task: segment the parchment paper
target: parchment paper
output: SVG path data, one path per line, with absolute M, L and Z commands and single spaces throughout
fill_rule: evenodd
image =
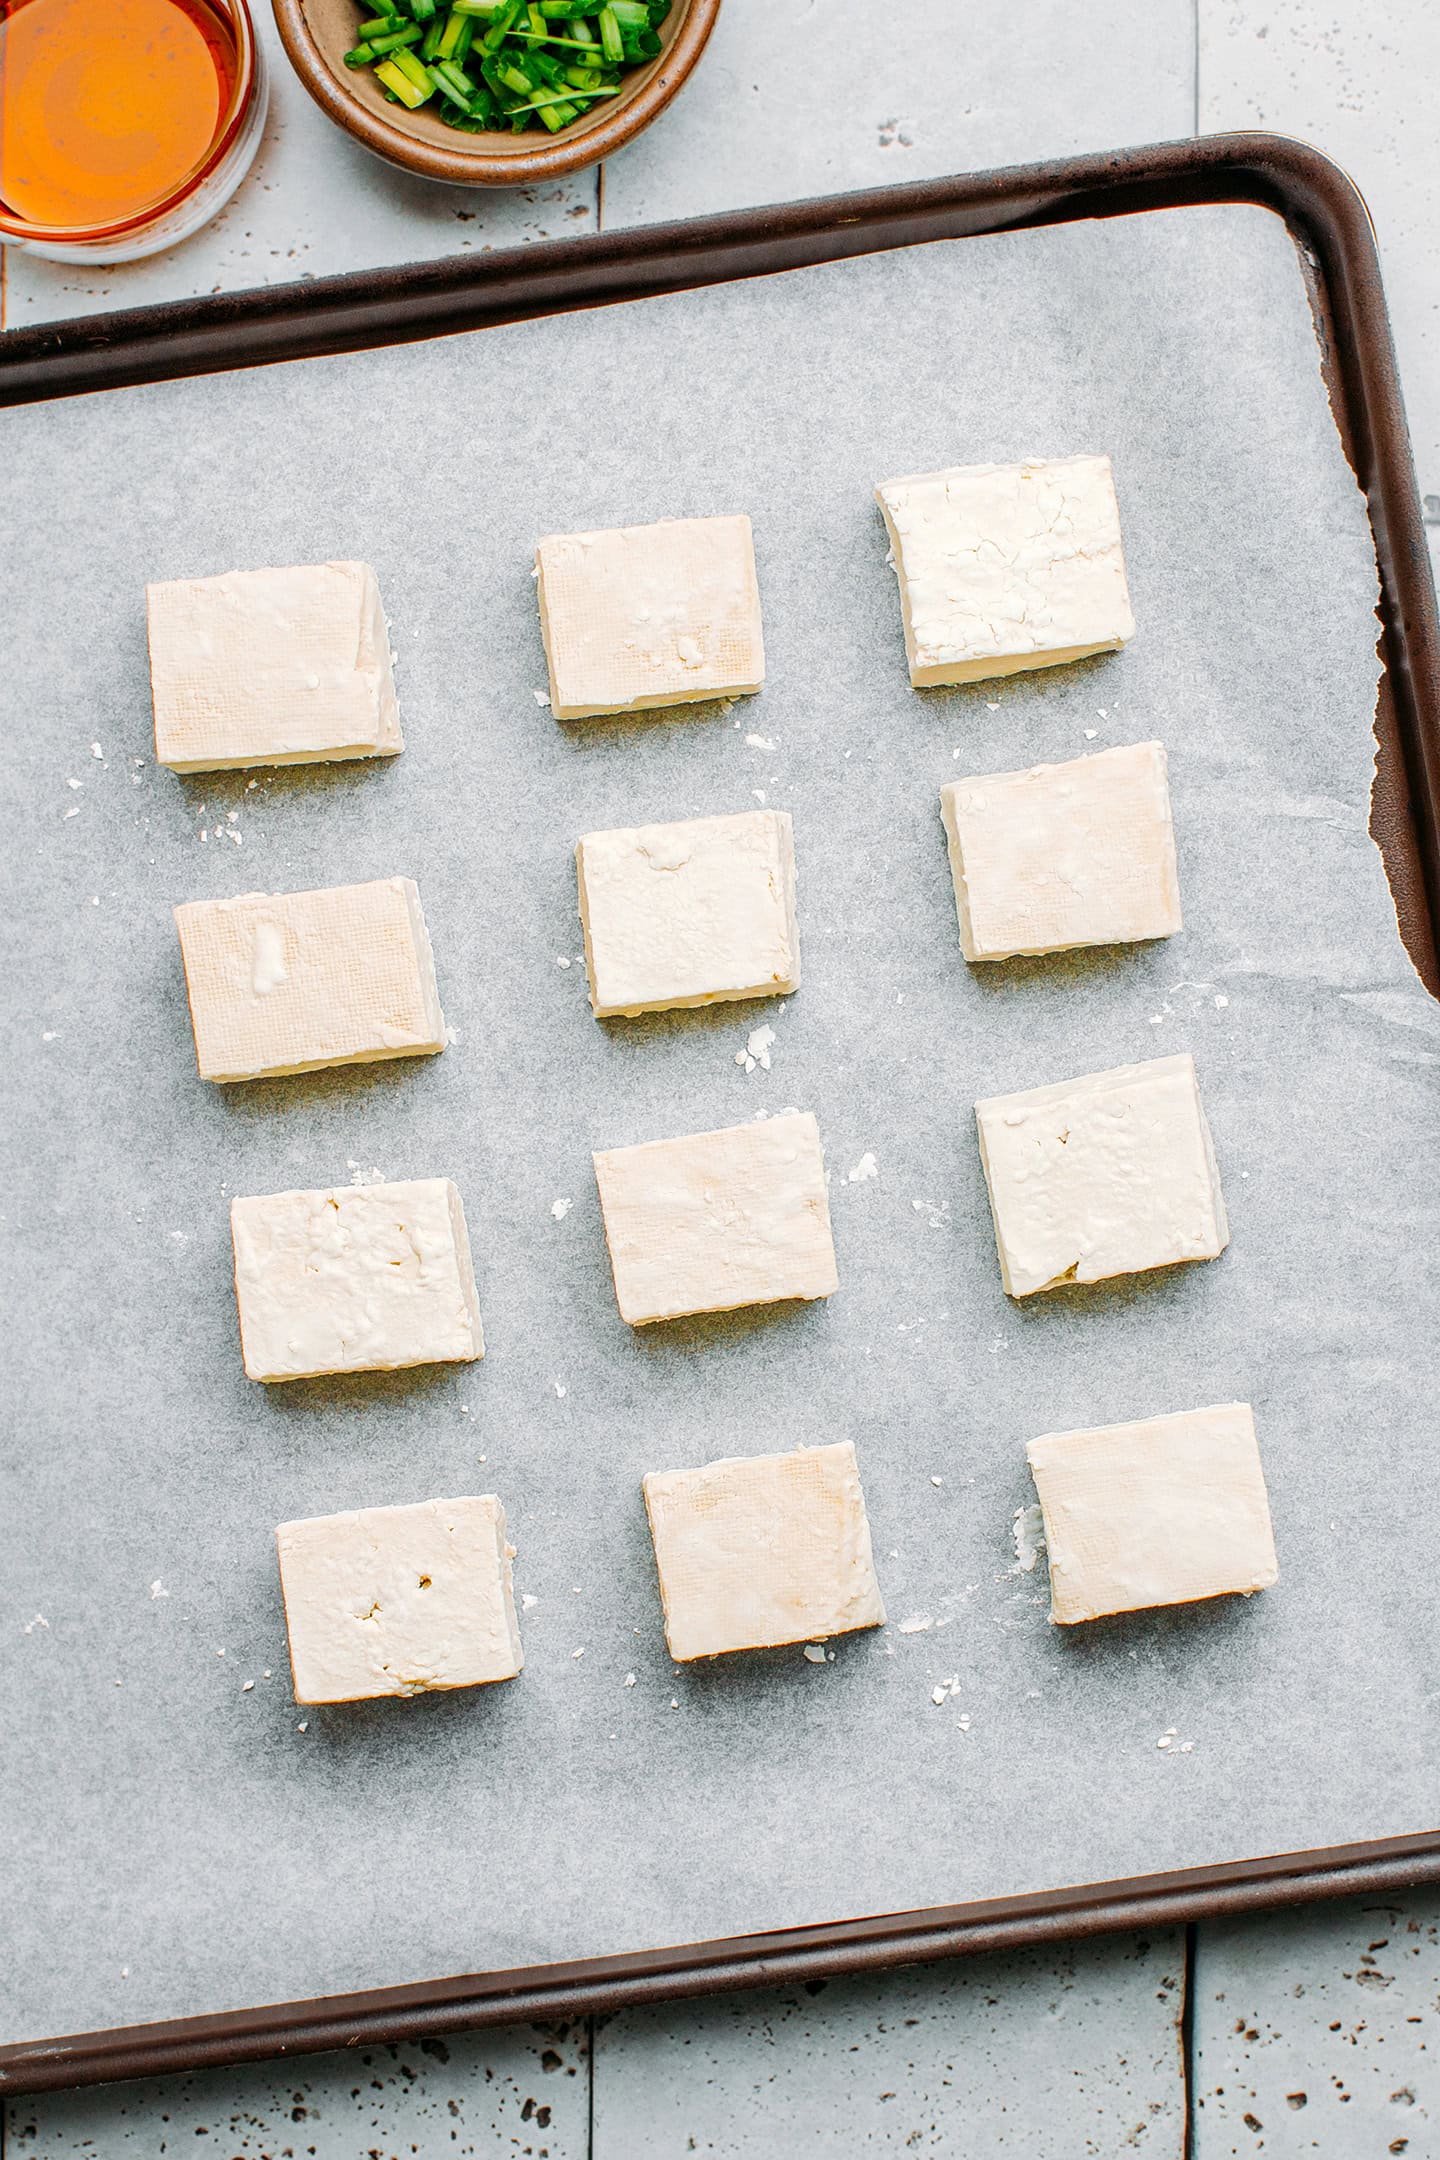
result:
M 957 243 L 460 338 L 20 410 L 4 422 L 6 813 L 8 1436 L 3 1572 L 5 1940 L 0 2028 L 5 2040 L 1014 1892 L 1427 1828 L 1434 1823 L 1437 1015 L 1404 957 L 1367 819 L 1376 672 L 1372 541 L 1327 405 L 1300 267 L 1281 223 L 1261 209 L 1222 206 Z M 1122 656 L 954 692 L 911 693 L 873 482 L 900 471 L 1084 449 L 1114 456 L 1140 637 Z M 374 561 L 393 619 L 409 748 L 392 764 L 178 779 L 151 764 L 143 582 L 336 556 Z M 974 1098 L 1185 1048 L 1195 1052 L 1234 1233 L 1219 1263 L 1011 1305 L 1002 1294 L 973 1129 Z M 1032 1435 L 1239 1397 L 1255 1403 L 1283 1570 L 1273 1592 L 1062 1631 L 1048 1625 L 1044 1570 L 1011 1572 Z M 456 1040 L 443 1057 L 220 1090 L 196 1079 L 171 907 L 181 899 L 415 875 Z M 455 1176 L 468 1208 L 490 1352 L 482 1366 L 265 1388 L 243 1379 L 230 1274 L 228 1197 L 371 1174 Z M 296 1515 L 495 1489 L 517 1543 L 527 1669 L 506 1688 L 305 1713 L 291 1703 L 271 1528 Z M 961 960 L 937 797 L 942 781 L 1155 736 L 1169 748 L 1187 929 L 1168 944 L 968 970 Z M 849 1435 L 857 1442 L 890 1624 L 811 1664 L 796 1647 L 677 1672 L 665 1656 L 639 1484 L 643 1470 Z M 830 1302 L 630 1333 L 616 1315 L 589 1150 L 707 1128 L 794 1105 L 816 1111 L 827 1146 L 841 1290 Z M 652 721 L 558 725 L 533 694 L 546 681 L 529 562 L 539 532 L 743 509 L 754 517 L 770 674 L 760 698 Z M 795 814 L 805 983 L 790 1001 L 596 1025 L 586 1000 L 570 851 L 585 829 L 746 808 L 761 797 Z M 759 1026 L 774 1026 L 770 1068 L 735 1063 Z

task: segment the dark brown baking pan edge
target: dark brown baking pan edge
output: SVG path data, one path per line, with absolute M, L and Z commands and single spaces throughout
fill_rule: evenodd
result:
M 522 2022 L 547 2022 L 737 1989 L 779 1985 L 1114 1931 L 1150 1928 L 1359 1893 L 1377 1896 L 1440 1879 L 1440 1837 L 1426 1834 L 1048 1892 L 591 1960 L 462 1977 L 0 2048 L 0 2096 L 191 2071 L 258 2059 L 425 2038 L 463 2029 Z
M 1340 169 L 1302 143 L 1260 134 L 1223 136 L 895 188 L 97 317 L 0 335 L 0 405 L 15 405 L 127 385 L 429 337 L 942 239 L 1205 202 L 1257 202 L 1285 218 L 1306 260 L 1336 424 L 1368 502 L 1380 568 L 1385 676 L 1377 721 L 1380 756 L 1372 818 L 1411 953 L 1435 989 L 1435 923 L 1440 920 L 1440 625 L 1373 233 L 1363 201 Z M 901 1965 L 935 1958 L 1440 1881 L 1440 1830 L 1421 1835 L 611 1958 L 492 1973 L 0 2048 L 0 2096 L 503 2023 L 610 2012 L 632 2004 Z

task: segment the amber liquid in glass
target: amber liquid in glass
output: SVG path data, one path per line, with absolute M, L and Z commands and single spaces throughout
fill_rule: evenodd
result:
M 112 224 L 140 215 L 180 189 L 210 151 L 226 115 L 237 74 L 237 49 L 230 25 L 200 0 L 0 0 L 0 205 L 16 220 L 43 227 L 69 229 Z

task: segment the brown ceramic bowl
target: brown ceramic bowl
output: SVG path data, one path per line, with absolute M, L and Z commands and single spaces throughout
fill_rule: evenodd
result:
M 717 16 L 721 0 L 675 0 L 661 30 L 663 50 L 652 62 L 627 74 L 619 95 L 599 103 L 579 120 L 553 137 L 540 131 L 468 133 L 447 128 L 427 105 L 414 112 L 387 102 L 370 69 L 347 70 L 342 57 L 356 42 L 356 27 L 366 12 L 352 0 L 273 0 L 275 19 L 286 53 L 305 87 L 330 118 L 392 164 L 436 179 L 469 186 L 527 186 L 586 167 L 614 153 L 650 124 L 680 90 L 702 53 Z

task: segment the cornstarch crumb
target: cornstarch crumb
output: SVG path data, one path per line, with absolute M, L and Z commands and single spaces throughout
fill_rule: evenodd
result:
M 810 1643 L 803 1647 L 802 1654 L 805 1659 L 813 1664 L 824 1664 L 826 1660 L 826 1653 L 823 1644 Z
M 551 1214 L 556 1221 L 563 1220 L 573 1206 L 573 1200 L 568 1197 L 557 1197 L 551 1204 Z
M 879 1174 L 878 1164 L 873 1153 L 867 1150 L 847 1174 L 845 1181 L 853 1183 L 864 1182 L 878 1178 Z

